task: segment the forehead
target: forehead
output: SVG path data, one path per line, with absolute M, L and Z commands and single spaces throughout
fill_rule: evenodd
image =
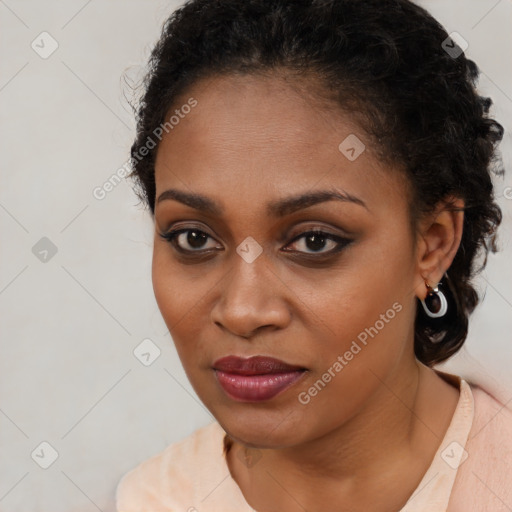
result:
M 294 84 L 280 77 L 244 76 L 216 76 L 197 82 L 176 100 L 166 119 L 193 97 L 198 104 L 186 114 L 181 114 L 179 123 L 163 137 L 158 150 L 155 168 L 157 196 L 168 187 L 185 188 L 217 198 L 222 202 L 242 197 L 275 196 L 330 186 L 339 187 L 376 205 L 380 202 L 403 199 L 402 180 L 377 158 L 371 140 L 352 117 L 333 104 L 327 104 L 315 96 L 312 88 L 306 92 L 303 84 Z

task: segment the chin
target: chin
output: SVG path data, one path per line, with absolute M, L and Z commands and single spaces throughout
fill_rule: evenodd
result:
M 227 417 L 223 415 L 216 419 L 222 427 L 233 440 L 248 447 L 264 449 L 267 448 L 283 448 L 299 444 L 304 441 L 296 424 L 292 425 L 289 421 L 283 419 L 290 420 L 292 415 L 283 415 L 277 420 L 271 420 L 265 411 L 257 411 L 261 415 L 261 419 L 256 419 L 250 415 L 244 417 L 242 413 Z

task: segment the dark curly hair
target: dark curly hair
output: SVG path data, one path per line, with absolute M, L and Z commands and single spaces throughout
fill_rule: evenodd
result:
M 503 174 L 496 148 L 503 135 L 503 127 L 489 116 L 491 99 L 479 96 L 475 87 L 479 72 L 475 63 L 467 58 L 439 23 L 422 8 L 407 0 L 190 0 L 177 9 L 164 24 L 162 34 L 152 52 L 143 85 L 144 93 L 136 109 L 137 133 L 131 150 L 132 178 L 136 179 L 136 194 L 155 213 L 155 178 L 154 165 L 158 144 L 154 142 L 156 128 L 161 126 L 188 86 L 203 78 L 216 75 L 277 74 L 290 78 L 290 86 L 300 86 L 353 116 L 372 139 L 374 148 L 381 159 L 391 163 L 407 176 L 412 228 L 421 217 L 451 195 L 465 201 L 462 241 L 446 277 L 440 283 L 450 302 L 447 315 L 438 319 L 427 318 L 419 301 L 416 315 L 414 348 L 417 359 L 431 367 L 448 358 L 460 349 L 467 337 L 468 317 L 480 300 L 470 280 L 486 265 L 488 250 L 496 251 L 496 230 L 503 214 L 494 200 L 491 172 Z M 484 257 L 481 265 L 476 265 L 480 255 Z

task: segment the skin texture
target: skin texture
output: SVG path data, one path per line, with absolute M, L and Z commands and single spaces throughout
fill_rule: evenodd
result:
M 461 239 L 463 213 L 443 211 L 443 205 L 419 223 L 416 238 L 412 233 L 404 174 L 381 163 L 374 155 L 371 141 L 350 116 L 333 106 L 328 110 L 278 77 L 226 76 L 202 80 L 192 85 L 180 101 L 193 96 L 199 103 L 160 143 L 155 166 L 156 196 L 171 188 L 205 195 L 222 205 L 222 215 L 206 214 L 171 198 L 156 203 L 152 277 L 156 299 L 190 382 L 201 400 L 235 441 L 227 460 L 231 473 L 251 506 L 259 511 L 397 510 L 404 505 L 429 466 L 453 415 L 459 395 L 457 390 L 415 359 L 413 348 L 416 301 L 427 294 L 424 279 L 434 286 L 450 266 Z M 267 402 L 251 403 L 234 401 L 220 388 L 211 364 L 226 355 L 274 357 L 309 369 L 299 382 Z M 367 327 L 372 326 L 397 302 L 402 308 L 307 405 L 299 402 L 299 393 L 307 391 Z M 326 201 L 280 217 L 267 215 L 266 203 L 297 194 L 325 189 L 343 191 L 362 200 L 366 206 L 347 201 Z M 182 248 L 191 251 L 210 251 L 208 255 L 186 257 L 159 234 L 184 227 L 206 233 L 203 244 L 190 245 L 186 233 L 178 239 Z M 307 244 L 307 237 L 295 239 L 312 228 L 352 240 L 338 254 L 325 256 L 337 243 L 326 238 L 324 245 Z M 337 147 L 351 133 L 365 143 L 366 149 L 354 162 L 347 159 Z M 235 250 L 250 235 L 264 251 L 249 264 Z M 252 465 L 243 464 L 246 455 L 258 461 Z

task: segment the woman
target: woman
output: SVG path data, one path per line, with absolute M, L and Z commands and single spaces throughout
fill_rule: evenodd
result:
M 478 95 L 474 86 L 479 70 L 428 12 L 406 0 L 191 0 L 171 15 L 153 52 L 138 115 L 138 132 L 132 148 L 133 176 L 137 179 L 139 196 L 149 206 L 155 225 L 152 279 L 156 298 L 191 384 L 216 421 L 136 467 L 121 479 L 117 491 L 117 511 L 396 511 L 512 510 L 512 413 L 487 392 L 458 377 L 431 368 L 459 351 L 467 335 L 468 317 L 479 301 L 470 279 L 477 270 L 478 256 L 495 250 L 495 233 L 502 215 L 494 200 L 491 173 L 503 127 L 488 116 L 491 101 Z

